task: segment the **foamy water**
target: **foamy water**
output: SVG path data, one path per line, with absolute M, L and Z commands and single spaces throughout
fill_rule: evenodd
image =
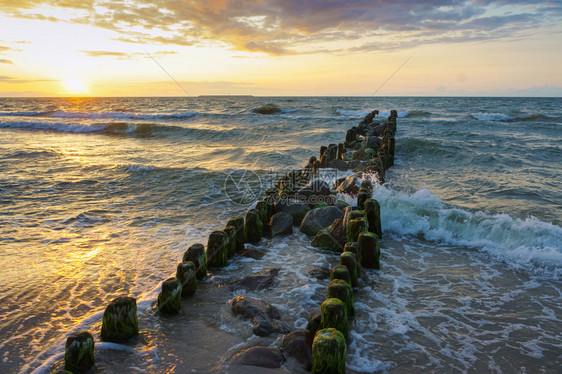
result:
M 267 253 L 261 261 L 237 257 L 202 283 L 195 298 L 184 300 L 181 316 L 166 319 L 154 315 L 153 305 L 160 283 L 174 273 L 176 264 L 189 244 L 205 241 L 210 231 L 222 228 L 228 218 L 242 213 L 249 207 L 236 205 L 224 195 L 225 178 L 230 172 L 249 169 L 261 177 L 262 190 L 272 182 L 276 171 L 303 166 L 320 146 L 343 141 L 346 130 L 375 108 L 385 117 L 391 108 L 399 110 L 396 165 L 387 173 L 385 186 L 376 186 L 373 195 L 381 203 L 384 234 L 381 271 L 365 271 L 355 297 L 357 313 L 352 329 L 347 365 L 348 372 L 555 372 L 560 367 L 562 235 L 560 168 L 562 164 L 560 99 L 401 98 L 124 98 L 116 99 L 0 99 L 0 230 L 2 271 L 0 286 L 0 373 L 45 372 L 60 367 L 65 338 L 72 330 L 89 329 L 99 342 L 100 317 L 109 300 L 124 293 L 138 298 L 141 337 L 126 345 L 97 343 L 96 367 L 106 373 L 196 370 L 200 372 L 225 372 L 227 358 L 241 348 L 259 344 L 278 346 L 277 337 L 255 338 L 248 322 L 230 314 L 230 300 L 245 291 L 231 290 L 226 283 L 271 266 L 282 269 L 272 288 L 246 294 L 272 303 L 282 311 L 284 322 L 293 329 L 302 328 L 324 299 L 328 282 L 305 275 L 309 265 L 331 267 L 338 263 L 338 255 L 311 248 L 309 239 L 299 233 L 259 244 Z M 275 102 L 283 111 L 267 117 L 252 112 L 253 107 Z M 299 372 L 290 365 L 280 371 Z

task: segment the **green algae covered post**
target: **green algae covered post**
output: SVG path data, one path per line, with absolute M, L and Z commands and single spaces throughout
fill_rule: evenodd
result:
M 71 334 L 67 339 L 65 346 L 65 353 L 64 360 L 65 364 L 64 369 L 75 374 L 80 374 L 88 372 L 94 365 L 94 340 L 91 334 L 86 331 L 82 331 Z
M 209 235 L 207 247 L 207 267 L 222 267 L 227 266 L 228 258 L 228 248 L 229 238 L 226 232 L 216 230 L 218 231 L 214 231 Z
M 244 226 L 244 231 L 247 244 L 248 243 L 257 244 L 261 241 L 263 229 L 263 224 L 260 219 L 259 214 L 253 209 L 246 211 Z
M 344 251 L 344 252 L 340 254 L 340 265 L 344 265 L 348 270 L 350 278 L 350 282 L 353 287 L 358 287 L 358 279 L 359 275 L 358 262 L 354 253 L 348 251 Z
M 136 300 L 131 297 L 116 297 L 106 308 L 102 319 L 101 338 L 104 341 L 122 343 L 126 342 L 138 335 L 139 331 Z
M 366 214 L 368 222 L 368 227 L 369 231 L 374 233 L 380 238 L 382 238 L 382 234 L 380 212 L 380 205 L 378 201 L 374 199 L 367 199 L 364 204 L 364 210 Z
M 347 315 L 349 318 L 353 317 L 355 313 L 353 295 L 353 291 L 349 283 L 341 279 L 335 279 L 329 282 L 328 289 L 328 298 L 335 298 L 339 299 L 344 302 L 347 310 Z
M 205 249 L 203 245 L 198 243 L 191 246 L 184 254 L 183 258 L 183 262 L 189 261 L 193 262 L 196 268 L 196 273 L 197 279 L 201 280 L 206 276 L 207 272 L 207 264 L 206 266 L 207 261 Z
M 378 237 L 376 234 L 369 232 L 361 232 L 359 235 L 358 242 L 361 254 L 362 261 L 361 265 L 366 268 L 380 269 L 380 246 L 378 241 Z
M 182 262 L 178 264 L 176 273 L 176 277 L 180 282 L 182 286 L 182 296 L 185 297 L 193 296 L 197 289 L 197 283 L 195 263 L 188 261 L 186 262 Z
M 343 301 L 338 298 L 327 298 L 321 306 L 321 314 L 320 329 L 329 328 L 334 328 L 340 331 L 347 337 L 348 330 L 349 324 L 348 320 L 347 307 Z
M 163 282 L 161 291 L 158 296 L 157 301 L 157 308 L 160 313 L 165 314 L 178 314 L 181 308 L 181 299 L 182 287 L 180 282 L 176 277 L 170 278 Z
M 345 373 L 345 359 L 347 351 L 347 347 L 345 337 L 341 332 L 334 328 L 326 328 L 317 332 L 314 338 L 312 346 L 313 365 L 312 370 L 312 374 L 341 374 Z

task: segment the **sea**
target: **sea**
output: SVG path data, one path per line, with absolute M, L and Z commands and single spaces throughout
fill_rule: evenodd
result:
M 229 359 L 241 349 L 257 345 L 278 347 L 280 336 L 256 337 L 249 321 L 230 313 L 231 301 L 242 294 L 269 302 L 280 310 L 283 322 L 293 329 L 304 328 L 326 297 L 328 280 L 315 278 L 307 271 L 314 266 L 330 268 L 338 263 L 338 254 L 310 247 L 310 238 L 295 229 L 292 235 L 263 240 L 254 247 L 266 252 L 262 259 L 234 256 L 227 267 L 210 271 L 193 298 L 184 299 L 178 316 L 158 316 L 154 306 L 161 282 L 175 274 L 176 265 L 189 245 L 206 242 L 209 232 L 223 228 L 229 218 L 243 214 L 282 173 L 305 166 L 310 156 L 318 156 L 320 146 L 343 142 L 347 130 L 376 108 L 382 123 L 392 109 L 398 110 L 395 165 L 387 171 L 385 184 L 376 184 L 372 196 L 380 202 L 382 219 L 381 270 L 363 270 L 355 296 L 356 316 L 351 325 L 346 364 L 347 373 L 560 373 L 562 362 L 562 98 L 390 97 L 279 97 L 213 96 L 205 97 L 57 98 L 0 98 L 0 373 L 46 373 L 63 368 L 65 339 L 74 331 L 89 330 L 96 340 L 96 373 L 238 373 L 241 369 L 229 365 Z M 100 341 L 101 316 L 109 301 L 122 294 L 137 298 L 140 335 L 126 345 Z M 281 269 L 272 287 L 251 292 L 229 287 L 229 283 L 269 267 Z M 301 373 L 305 370 L 290 359 L 281 369 L 254 368 L 251 373 Z M 241 200 L 227 191 L 234 181 L 248 187 L 253 193 Z M 282 111 L 269 115 L 255 113 L 253 107 L 276 104 Z M 323 176 L 342 177 L 350 173 L 325 170 Z M 354 203 L 353 197 L 340 196 L 345 202 Z

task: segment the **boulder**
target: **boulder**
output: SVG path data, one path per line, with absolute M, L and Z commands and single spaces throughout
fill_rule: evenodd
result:
M 310 209 L 307 204 L 291 198 L 286 199 L 281 199 L 275 203 L 275 209 L 276 213 L 283 212 L 290 214 L 293 218 L 293 225 L 300 225 L 304 217 Z
M 309 276 L 316 279 L 321 280 L 330 278 L 331 271 L 327 268 L 322 267 L 318 266 L 311 266 L 306 270 L 305 274 Z
M 232 356 L 228 363 L 231 365 L 236 365 L 253 366 L 267 368 L 280 368 L 286 360 L 280 350 L 281 349 L 259 346 L 244 349 Z
M 314 247 L 324 249 L 336 250 L 344 247 L 331 235 L 329 227 L 324 229 L 320 230 L 312 240 L 311 245 Z
M 278 235 L 289 235 L 293 233 L 293 224 L 294 218 L 288 213 L 284 212 L 280 212 L 273 215 L 270 220 L 269 224 L 270 228 L 270 234 L 272 237 Z
M 304 218 L 300 226 L 300 231 L 308 235 L 313 236 L 317 234 L 321 230 L 330 226 L 337 220 L 343 216 L 343 211 L 336 207 L 332 206 L 325 207 L 314 209 L 308 212 Z
M 259 114 L 271 114 L 280 113 L 281 109 L 277 106 L 274 104 L 267 104 L 265 105 L 253 108 L 252 112 Z
M 267 269 L 260 271 L 240 280 L 233 282 L 231 286 L 233 289 L 242 288 L 253 291 L 266 288 L 272 285 L 276 276 L 279 274 L 280 269 L 276 268 L 271 269 Z
M 299 329 L 286 335 L 282 338 L 281 345 L 282 349 L 289 355 L 296 358 L 298 362 L 302 364 L 307 371 L 311 370 L 313 362 L 312 361 L 312 344 L 314 335 L 311 331 L 304 329 Z
M 231 312 L 236 315 L 241 315 L 252 320 L 253 325 L 252 329 L 255 335 L 260 336 L 267 336 L 273 333 L 288 333 L 289 331 L 288 327 L 279 321 L 281 316 L 278 310 L 268 303 L 255 299 L 243 296 L 238 296 L 232 301 Z
M 362 142 L 362 148 L 371 148 L 376 150 L 377 149 L 380 147 L 381 140 L 382 139 L 375 136 L 367 136 Z
M 337 193 L 348 194 L 354 196 L 356 195 L 359 190 L 359 187 L 357 186 L 358 182 L 358 174 L 353 174 L 349 176 L 337 187 Z
M 249 247 L 251 248 L 245 248 L 242 252 L 238 253 L 243 257 L 252 258 L 256 260 L 258 260 L 262 258 L 266 253 L 266 251 L 262 249 L 257 248 L 253 248 Z
M 331 168 L 336 169 L 340 171 L 345 171 L 349 169 L 348 164 L 347 162 L 342 159 L 335 159 L 328 164 L 328 167 Z M 342 156 L 343 158 L 343 153 Z
M 300 201 L 305 203 L 309 205 L 313 205 L 319 202 L 324 202 L 324 199 L 320 197 L 329 196 L 331 193 L 330 186 L 322 180 L 317 178 L 313 180 L 308 183 L 303 187 L 296 192 L 296 198 Z

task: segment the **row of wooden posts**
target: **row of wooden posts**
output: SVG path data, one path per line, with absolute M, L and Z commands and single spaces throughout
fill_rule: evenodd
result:
M 226 266 L 230 257 L 234 256 L 235 252 L 243 250 L 245 243 L 258 244 L 264 236 L 268 236 L 268 223 L 275 212 L 275 207 L 279 199 L 291 196 L 293 191 L 317 175 L 320 168 L 331 167 L 341 160 L 367 173 L 376 173 L 382 183 L 385 171 L 394 163 L 394 140 L 397 112 L 393 110 L 384 124 L 374 123 L 379 111 L 372 111 L 356 126 L 347 131 L 345 142 L 321 147 L 319 159 L 312 157 L 304 169 L 288 173 L 266 191 L 266 196 L 242 216 L 230 219 L 223 230 L 214 231 L 209 234 L 206 251 L 203 244 L 195 244 L 189 247 L 176 267 L 176 274 L 162 283 L 155 307 L 160 314 L 177 314 L 180 310 L 182 297 L 191 297 L 197 290 L 197 281 L 207 276 L 207 269 Z M 333 268 L 326 298 L 321 307 L 321 314 L 316 318 L 312 318 L 307 328 L 315 333 L 312 347 L 313 373 L 344 373 L 349 321 L 354 315 L 353 288 L 357 287 L 361 267 L 380 269 L 380 252 L 379 239 L 382 235 L 379 203 L 371 197 L 373 187 L 370 181 L 362 181 L 360 189 L 349 192 L 357 196 L 357 206 L 345 208 L 343 218 L 347 235 L 347 241 L 341 250 L 341 245 L 330 246 L 334 249 L 340 248 L 340 264 Z M 104 311 L 100 336 L 104 342 L 126 343 L 139 334 L 136 299 L 124 295 L 111 301 Z M 94 364 L 94 338 L 88 331 L 73 332 L 67 339 L 65 349 L 65 371 L 76 374 L 88 372 Z

